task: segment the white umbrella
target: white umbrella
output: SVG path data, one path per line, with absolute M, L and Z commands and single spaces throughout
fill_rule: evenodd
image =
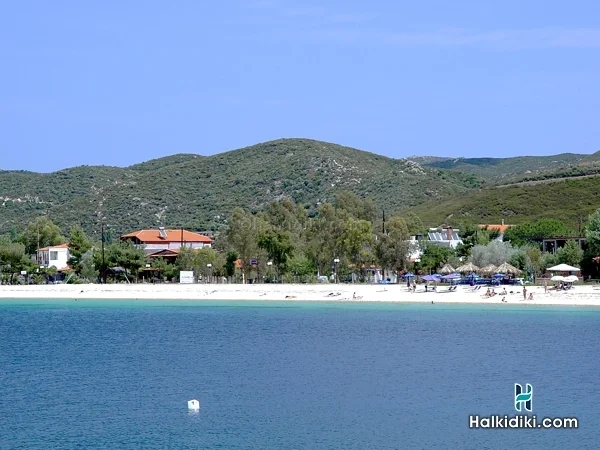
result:
M 578 281 L 578 277 L 574 275 L 569 275 L 571 276 L 564 277 L 564 281 L 567 282 L 573 283 Z
M 556 276 L 554 276 L 549 280 L 554 281 L 565 281 L 565 277 L 558 275 Z
M 547 269 L 547 271 L 551 271 L 570 272 L 574 271 L 578 272 L 582 269 L 576 267 L 565 264 L 561 264 L 554 266 Z

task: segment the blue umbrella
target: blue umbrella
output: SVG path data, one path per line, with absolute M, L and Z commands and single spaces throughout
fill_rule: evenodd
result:
M 457 279 L 461 278 L 461 275 L 456 273 L 447 275 L 440 277 L 445 280 L 450 280 Z
M 470 274 L 466 277 L 469 278 L 474 278 L 472 279 L 480 278 L 480 276 L 476 274 L 472 274 L 474 273 Z
M 415 275 L 411 273 L 408 273 L 403 276 L 404 278 L 408 278 L 415 277 Z
M 500 273 L 497 273 L 493 275 L 493 278 L 504 278 L 505 275 Z
M 422 279 L 426 281 L 430 281 L 439 282 L 440 280 L 439 278 L 433 275 L 427 275 L 422 277 Z

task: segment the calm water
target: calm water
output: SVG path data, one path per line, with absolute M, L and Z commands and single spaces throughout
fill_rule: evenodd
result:
M 506 305 L 484 306 L 245 303 L 202 304 L 147 302 L 2 301 L 0 309 L 0 448 L 166 448 L 281 449 L 494 448 L 544 448 L 565 449 L 600 448 L 599 353 L 600 310 L 580 308 L 518 308 Z M 577 416 L 581 422 L 578 430 L 468 430 L 468 414 L 515 414 L 513 403 L 514 382 L 534 385 L 533 412 L 538 416 Z M 199 398 L 202 410 L 196 415 L 187 412 L 187 399 Z

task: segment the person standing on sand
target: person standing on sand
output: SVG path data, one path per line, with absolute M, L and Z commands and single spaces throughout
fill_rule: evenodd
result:
M 525 287 L 523 287 L 523 300 L 527 300 L 527 291 Z
M 547 291 L 547 281 L 548 280 L 544 279 L 544 292 L 546 295 Z

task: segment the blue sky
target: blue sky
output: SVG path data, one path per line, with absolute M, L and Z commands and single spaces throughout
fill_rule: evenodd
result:
M 374 0 L 318 1 L 254 0 L 212 2 L 116 1 L 25 1 L 3 2 L 0 12 L 0 168 L 33 170 L 46 172 L 82 164 L 126 165 L 176 153 L 213 154 L 283 137 L 305 137 L 334 142 L 393 157 L 417 155 L 462 156 L 503 156 L 552 154 L 561 152 L 590 153 L 600 150 L 599 104 L 600 92 L 600 1 L 408 2 Z

